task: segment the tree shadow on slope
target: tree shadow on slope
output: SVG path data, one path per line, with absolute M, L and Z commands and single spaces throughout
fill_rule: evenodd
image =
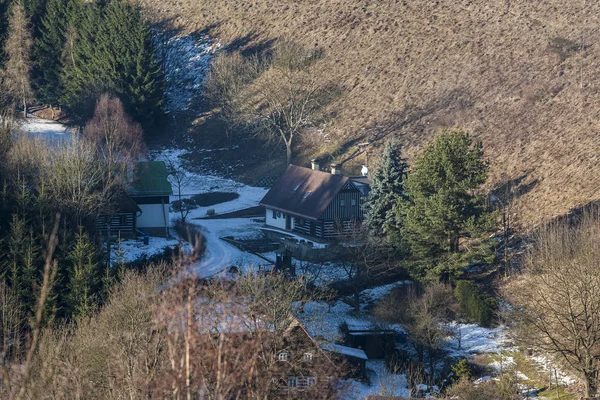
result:
M 406 105 L 403 109 L 392 113 L 383 120 L 363 128 L 360 135 L 344 143 L 331 155 L 331 159 L 346 155 L 346 157 L 339 163 L 343 164 L 354 159 L 363 153 L 363 149 L 357 146 L 361 143 L 369 143 L 369 147 L 376 147 L 390 137 L 395 137 L 400 140 L 403 145 L 421 144 L 426 138 L 422 133 L 426 129 L 424 119 L 444 110 L 456 107 L 463 109 L 471 108 L 475 102 L 469 92 L 463 88 L 459 88 L 450 91 L 443 96 L 422 106 L 412 105 Z

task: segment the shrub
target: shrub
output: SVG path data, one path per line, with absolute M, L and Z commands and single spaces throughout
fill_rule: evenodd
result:
M 467 360 L 465 359 L 461 359 L 455 364 L 451 367 L 454 374 L 457 380 L 463 379 L 470 380 L 472 376 L 471 368 Z
M 494 322 L 494 318 L 497 307 L 497 302 L 488 295 L 482 292 L 473 282 L 462 280 L 458 280 L 454 291 L 454 295 L 456 298 L 464 315 L 470 320 L 484 327 L 490 327 Z
M 405 373 L 407 368 L 410 357 L 407 351 L 403 350 L 397 350 L 386 354 L 385 359 L 385 365 L 388 371 L 395 374 Z

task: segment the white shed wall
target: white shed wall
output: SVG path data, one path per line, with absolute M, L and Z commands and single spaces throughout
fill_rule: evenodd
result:
M 142 212 L 140 216 L 137 219 L 137 228 L 152 228 L 165 227 L 165 217 L 167 227 L 169 223 L 169 204 L 142 204 L 138 205 Z

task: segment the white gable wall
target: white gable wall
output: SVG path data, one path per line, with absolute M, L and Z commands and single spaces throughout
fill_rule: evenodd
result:
M 169 220 L 169 204 L 139 204 L 138 206 L 142 211 L 141 215 L 137 219 L 137 228 L 156 228 L 168 226 Z
M 285 230 L 286 226 L 286 214 L 269 208 L 265 208 L 266 210 L 266 219 L 265 221 L 266 225 L 272 227 L 280 229 Z M 291 229 L 295 228 L 294 227 L 294 219 L 295 218 L 291 217 Z M 277 216 L 274 219 L 273 215 L 274 211 Z

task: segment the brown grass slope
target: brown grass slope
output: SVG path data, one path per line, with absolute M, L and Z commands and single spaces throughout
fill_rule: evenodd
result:
M 323 48 L 326 57 L 316 66 L 318 75 L 343 85 L 343 94 L 332 110 L 333 119 L 325 128 L 331 139 L 326 145 L 305 152 L 304 157 L 318 153 L 331 155 L 338 161 L 345 161 L 356 149 L 355 144 L 367 138 L 398 138 L 411 155 L 441 127 L 457 125 L 465 128 L 483 141 L 492 166 L 492 185 L 511 179 L 519 180 L 522 188 L 517 208 L 521 222 L 530 225 L 599 198 L 600 171 L 599 164 L 600 138 L 598 120 L 600 105 L 598 57 L 600 53 L 600 3 L 590 0 L 449 0 L 443 1 L 421 0 L 389 1 L 343 0 L 143 0 L 145 6 L 188 30 L 210 29 L 210 34 L 226 44 L 236 39 L 249 39 L 252 44 L 284 36 Z M 348 166 L 363 162 L 363 155 L 348 162 Z

